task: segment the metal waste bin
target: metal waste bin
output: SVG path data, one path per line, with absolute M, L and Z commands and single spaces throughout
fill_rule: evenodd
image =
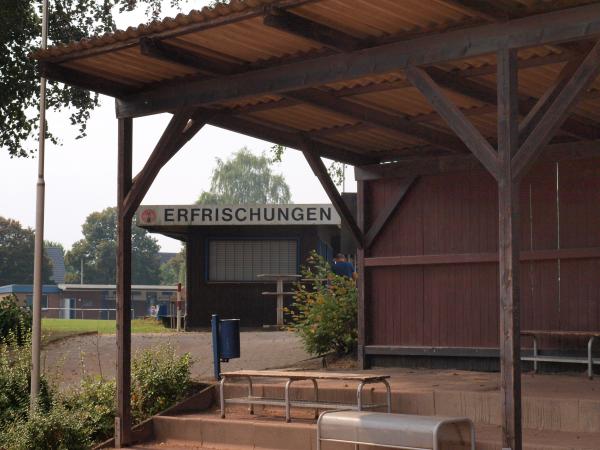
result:
M 219 346 L 220 356 L 222 360 L 227 361 L 227 360 L 240 357 L 240 319 L 224 319 L 220 320 L 219 335 Z

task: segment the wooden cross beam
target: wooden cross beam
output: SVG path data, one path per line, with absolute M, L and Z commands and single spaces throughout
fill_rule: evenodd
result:
M 513 48 L 528 47 L 584 38 L 600 34 L 600 4 L 591 4 L 545 14 L 541 14 L 501 23 L 495 23 L 397 42 L 341 54 L 337 54 L 208 80 L 197 80 L 183 81 L 175 86 L 164 86 L 145 92 L 132 95 L 117 101 L 117 117 L 132 117 L 171 111 L 181 106 L 199 106 L 257 95 L 289 91 L 372 75 L 381 74 L 415 65 L 427 65 L 486 54 L 505 46 Z
M 464 96 L 492 105 L 496 105 L 496 92 L 494 89 L 484 85 L 479 82 L 451 73 L 435 67 L 430 67 L 425 70 L 435 82 L 446 89 Z M 573 116 L 568 118 L 563 124 L 562 129 L 567 133 L 574 136 L 587 139 L 595 139 L 600 138 L 600 132 L 597 125 L 593 124 L 586 124 L 582 118 Z M 519 105 L 519 110 L 524 113 L 533 109 L 536 105 L 536 99 L 521 95 L 518 97 Z M 498 66 L 493 66 L 496 70 Z M 571 59 L 577 59 L 575 56 Z
M 417 177 L 415 176 L 410 176 L 403 179 L 392 198 L 391 198 L 375 220 L 371 225 L 365 236 L 365 248 L 369 249 L 377 237 L 399 206 L 411 188 L 416 183 Z
M 462 140 L 468 148 L 494 177 L 497 178 L 498 164 L 497 153 L 490 144 L 464 115 L 452 102 L 441 89 L 424 70 L 416 67 L 408 67 L 405 72 L 407 77 L 444 119 L 448 125 Z
M 131 187 L 124 200 L 124 211 L 128 218 L 131 219 L 142 200 L 163 166 L 202 128 L 212 113 L 203 111 L 196 112 L 188 108 L 184 108 L 174 114 L 154 149 L 143 168 L 134 179 Z
M 359 248 L 364 248 L 364 236 L 353 215 L 349 208 L 341 196 L 331 178 L 320 156 L 314 152 L 314 144 L 306 140 L 302 151 L 311 169 L 320 182 L 327 195 L 339 214 L 343 222 L 348 228 Z
M 355 179 L 365 181 L 389 178 L 404 178 L 413 175 L 417 176 L 468 171 L 485 169 L 473 154 L 467 155 L 447 155 L 435 157 L 425 157 L 421 156 L 399 160 L 391 163 L 367 165 L 355 167 Z M 546 146 L 539 158 L 540 161 L 557 162 L 565 160 L 600 158 L 600 140 L 593 141 L 580 141 L 568 143 L 559 143 Z
M 545 112 L 535 127 L 528 136 L 513 159 L 513 172 L 516 177 L 521 177 L 531 165 L 565 120 L 579 98 L 595 79 L 600 72 L 600 39 L 588 53 L 571 77 L 561 86 L 560 92 L 554 95 L 554 99 L 547 107 Z

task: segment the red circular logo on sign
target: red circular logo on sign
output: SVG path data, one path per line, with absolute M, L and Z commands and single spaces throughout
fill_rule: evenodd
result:
M 142 212 L 141 217 L 142 222 L 148 224 L 152 223 L 156 221 L 157 216 L 156 212 L 152 209 L 147 209 Z

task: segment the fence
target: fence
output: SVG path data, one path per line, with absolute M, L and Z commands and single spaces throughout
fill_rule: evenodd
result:
M 48 311 L 58 311 L 58 317 L 51 317 L 54 318 L 67 319 L 88 320 L 93 319 L 98 320 L 116 320 L 116 308 L 63 308 L 44 308 L 42 311 L 42 316 L 48 319 Z M 131 318 L 135 320 L 135 312 L 133 308 L 131 310 Z

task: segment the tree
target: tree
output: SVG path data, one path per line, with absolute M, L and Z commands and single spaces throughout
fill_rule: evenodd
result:
M 117 253 L 116 230 L 116 221 L 117 217 L 116 208 L 112 207 L 90 214 L 81 228 L 84 238 L 74 243 L 72 249 L 65 254 L 66 275 L 64 280 L 68 283 L 81 283 L 80 267 L 83 259 L 83 279 L 84 283 L 105 284 L 114 284 L 116 279 L 116 257 Z M 159 284 L 159 246 L 156 239 L 148 235 L 147 231 L 134 225 L 132 229 L 132 282 L 136 284 Z
M 178 283 L 184 284 L 185 280 L 186 262 L 186 250 L 184 246 L 177 255 L 167 261 L 160 266 L 160 281 L 162 285 L 175 285 Z
M 26 148 L 26 141 L 35 136 L 39 119 L 39 74 L 36 68 L 36 61 L 29 56 L 40 47 L 41 27 L 41 8 L 42 0 L 1 0 L 0 5 L 0 116 L 4 122 L 0 130 L 0 147 L 6 149 L 13 156 L 26 156 L 34 151 Z M 139 5 L 145 5 L 147 15 L 154 20 L 160 15 L 163 0 L 49 0 L 49 44 L 64 43 L 114 31 L 116 27 L 113 18 L 113 12 L 131 11 Z M 63 85 L 62 83 L 49 82 L 47 94 L 47 105 L 49 109 L 58 110 L 68 109 L 71 114 L 70 119 L 72 124 L 79 127 L 80 137 L 85 135 L 86 125 L 91 110 L 99 104 L 98 95 L 84 90 Z M 170 0 L 171 6 L 178 6 L 182 0 Z M 48 131 L 48 136 L 55 144 L 58 140 Z
M 202 192 L 197 203 L 202 204 L 249 204 L 289 203 L 291 198 L 289 187 L 282 176 L 273 174 L 271 167 L 271 161 L 264 155 L 256 156 L 245 147 L 235 153 L 232 158 L 225 161 L 219 158 L 216 159 L 217 165 L 212 174 L 210 190 Z
M 0 286 L 11 284 L 33 284 L 34 250 L 34 242 L 35 238 L 34 231 L 30 228 L 23 228 L 21 224 L 15 220 L 5 218 L 0 216 Z M 49 283 L 51 274 L 51 263 L 48 257 L 44 254 L 43 265 L 43 283 Z

